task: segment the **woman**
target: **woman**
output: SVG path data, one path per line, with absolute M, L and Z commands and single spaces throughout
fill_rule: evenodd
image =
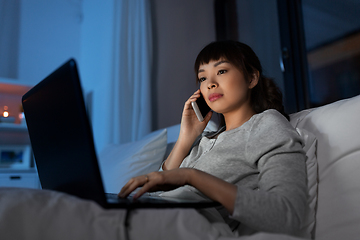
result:
M 209 44 L 199 54 L 195 63 L 195 69 L 200 87 L 186 102 L 183 110 L 179 137 L 171 153 L 162 166 L 164 171 L 156 172 L 133 178 L 120 190 L 119 197 L 126 197 L 138 187 L 142 187 L 134 197 L 139 197 L 145 192 L 174 189 L 183 186 L 194 190 L 221 204 L 228 212 L 218 211 L 233 230 L 241 235 L 262 231 L 285 233 L 299 236 L 303 235 L 301 226 L 307 206 L 307 195 L 305 157 L 302 147 L 302 140 L 286 119 L 283 106 L 281 93 L 271 80 L 263 76 L 260 62 L 250 47 L 245 44 L 233 41 L 222 41 Z M 203 122 L 199 122 L 190 104 L 200 97 L 201 92 L 210 108 L 223 116 L 224 124 L 217 132 L 209 134 L 203 132 L 213 113 L 208 113 Z M 200 134 L 201 140 L 191 147 Z

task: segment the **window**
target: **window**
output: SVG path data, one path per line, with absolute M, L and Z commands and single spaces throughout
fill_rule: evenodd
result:
M 360 10 L 360 2 L 357 0 L 345 0 L 339 1 L 319 0 L 315 1 L 311 0 L 303 0 L 302 3 L 307 59 L 308 59 L 309 79 L 309 98 L 311 107 L 321 106 L 338 100 L 355 96 L 360 94 L 360 18 L 358 17 Z

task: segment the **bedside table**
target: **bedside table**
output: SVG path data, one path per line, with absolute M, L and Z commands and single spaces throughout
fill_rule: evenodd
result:
M 35 169 L 22 170 L 6 169 L 0 169 L 0 187 L 12 187 L 31 188 L 38 189 L 40 188 L 40 184 L 39 180 L 38 175 Z

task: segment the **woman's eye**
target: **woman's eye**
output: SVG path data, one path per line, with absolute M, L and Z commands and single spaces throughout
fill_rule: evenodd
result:
M 200 79 L 199 77 L 199 81 L 200 83 L 206 80 L 206 78 L 205 77 L 201 77 Z
M 219 75 L 223 74 L 227 72 L 226 70 L 219 70 L 218 73 Z

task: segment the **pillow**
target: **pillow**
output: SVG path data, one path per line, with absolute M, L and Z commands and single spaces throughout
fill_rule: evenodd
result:
M 359 225 L 360 221 L 360 212 L 358 208 L 360 200 L 360 176 L 359 172 L 360 168 L 360 143 L 359 139 L 360 133 L 359 123 L 360 119 L 360 95 L 352 98 L 342 100 L 314 109 L 310 112 L 298 122 L 297 127 L 308 130 L 316 136 L 317 142 L 318 184 L 318 202 L 316 212 L 316 239 L 359 239 L 360 231 Z
M 317 145 L 317 141 L 314 134 L 311 133 L 304 129 L 296 128 L 297 131 L 304 141 L 304 144 L 303 148 L 306 154 L 307 158 L 306 162 L 307 172 L 307 177 L 308 195 L 309 193 L 308 199 L 308 203 L 309 207 L 306 213 L 306 218 L 302 227 L 305 232 L 310 234 L 313 239 L 313 232 L 315 224 L 315 218 L 317 203 L 318 176 L 317 156 L 316 155 Z
M 112 144 L 105 147 L 99 156 L 100 167 L 105 190 L 108 193 L 118 193 L 130 178 L 158 170 L 163 160 L 167 145 L 167 129 L 162 129 L 149 134 L 139 141 L 122 144 Z

